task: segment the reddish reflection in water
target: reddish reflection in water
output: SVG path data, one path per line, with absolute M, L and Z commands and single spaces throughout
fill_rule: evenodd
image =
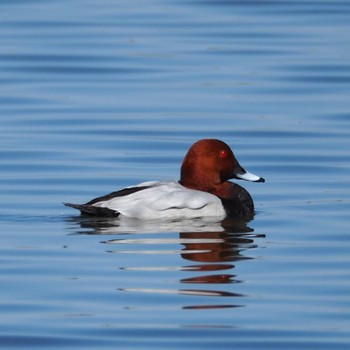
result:
M 159 265 L 155 266 L 123 267 L 123 271 L 138 270 L 147 272 L 162 271 L 169 274 L 173 271 L 182 271 L 181 277 L 178 282 L 187 286 L 195 285 L 195 288 L 147 288 L 141 285 L 130 288 L 126 286 L 118 289 L 122 292 L 156 294 L 183 295 L 197 297 L 193 305 L 183 305 L 183 309 L 218 308 L 243 306 L 236 303 L 228 303 L 222 304 L 221 297 L 238 299 L 244 295 L 235 291 L 233 285 L 241 282 L 237 274 L 229 273 L 235 269 L 234 262 L 251 259 L 246 251 L 257 246 L 254 240 L 265 236 L 255 234 L 253 229 L 247 225 L 249 220 L 226 219 L 222 221 L 205 221 L 197 220 L 193 221 L 169 222 L 130 220 L 87 219 L 76 220 L 84 231 L 88 229 L 86 233 L 112 236 L 112 238 L 101 242 L 114 248 L 106 252 L 118 254 L 150 255 L 150 264 L 155 261 L 151 256 L 180 255 L 182 259 L 195 263 L 187 265 L 170 267 Z M 174 232 L 180 228 L 178 236 L 171 234 L 170 236 L 165 232 Z M 211 299 L 208 304 L 208 300 L 202 301 L 207 298 Z M 204 287 L 210 285 L 210 288 Z
M 250 259 L 247 255 L 243 254 L 243 252 L 255 247 L 254 239 L 258 237 L 264 237 L 264 235 L 257 235 L 253 233 L 253 229 L 247 226 L 247 222 L 229 219 L 227 219 L 222 222 L 223 231 L 213 232 L 180 232 L 180 240 L 184 247 L 181 253 L 182 259 L 193 261 L 201 265 L 195 265 L 196 269 L 191 269 L 200 272 L 207 272 L 203 275 L 198 275 L 181 279 L 181 283 L 200 285 L 216 285 L 220 286 L 242 282 L 233 274 L 207 274 L 211 271 L 231 270 L 236 267 L 232 264 L 228 264 L 227 262 Z M 216 291 L 196 288 L 192 290 L 192 294 L 203 295 L 209 295 L 213 293 L 212 295 L 223 297 L 241 297 L 244 295 L 219 288 Z M 211 304 L 186 306 L 186 308 L 197 309 L 232 307 L 242 306 L 243 305 L 229 304 L 222 305 L 221 303 L 217 305 Z

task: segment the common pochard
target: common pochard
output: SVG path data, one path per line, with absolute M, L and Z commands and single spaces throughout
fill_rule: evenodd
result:
M 84 204 L 63 203 L 67 206 L 80 210 L 82 215 L 94 216 L 123 217 L 145 219 L 170 219 L 204 217 L 213 216 L 217 217 L 234 216 L 250 216 L 254 214 L 254 206 L 252 198 L 246 189 L 228 180 L 232 179 L 240 179 L 255 182 L 264 182 L 264 179 L 246 171 L 237 161 L 230 147 L 225 143 L 216 139 L 203 139 L 193 144 L 184 158 L 181 168 L 181 176 L 179 181 L 154 181 L 144 182 L 94 199 Z

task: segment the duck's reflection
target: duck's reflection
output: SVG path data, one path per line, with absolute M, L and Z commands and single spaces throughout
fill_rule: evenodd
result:
M 265 236 L 254 234 L 253 229 L 248 226 L 248 220 L 242 220 L 226 219 L 222 221 L 213 221 L 200 219 L 168 222 L 159 222 L 153 221 L 100 219 L 76 218 L 74 222 L 80 226 L 79 233 L 87 234 L 114 235 L 109 239 L 105 240 L 101 243 L 111 245 L 107 252 L 118 253 L 150 254 L 154 255 L 165 254 L 179 254 L 185 261 L 194 263 L 172 268 L 183 271 L 186 275 L 193 274 L 179 279 L 180 284 L 186 285 L 186 288 L 178 288 L 174 290 L 136 288 L 119 288 L 119 290 L 131 292 L 162 293 L 189 295 L 200 297 L 235 297 L 236 303 L 209 303 L 182 306 L 187 309 L 235 307 L 242 306 L 237 301 L 242 294 L 234 292 L 230 285 L 242 282 L 236 275 L 232 273 L 235 267 L 234 263 L 240 260 L 250 259 L 246 251 L 257 246 L 255 242 L 256 238 Z M 174 246 L 183 248 L 166 250 L 158 247 L 162 244 Z M 161 267 L 147 268 L 140 266 L 140 270 L 150 271 L 162 270 Z M 166 233 L 180 232 L 176 239 Z M 123 267 L 123 270 L 137 270 L 138 268 Z M 172 269 L 164 267 L 163 271 Z M 148 249 L 142 249 L 145 245 Z M 131 245 L 135 249 L 130 249 Z M 200 302 L 197 297 L 196 302 Z
M 227 263 L 250 258 L 242 253 L 242 252 L 248 249 L 256 247 L 253 239 L 258 236 L 252 233 L 253 229 L 247 226 L 247 222 L 227 219 L 222 224 L 223 230 L 218 232 L 202 232 L 199 234 L 196 232 L 180 232 L 180 238 L 189 241 L 189 243 L 183 243 L 184 247 L 181 255 L 184 259 L 203 264 L 198 265 L 199 270 L 205 274 L 197 276 L 181 279 L 181 283 L 186 283 L 204 285 L 214 285 L 218 288 L 215 292 L 217 296 L 241 297 L 243 294 L 235 293 L 220 289 L 220 285 L 236 283 L 242 282 L 234 274 L 222 273 L 206 273 L 221 270 L 233 270 L 235 265 Z M 202 308 L 214 307 L 214 305 L 201 305 Z M 240 305 L 224 304 L 227 308 Z M 201 288 L 198 292 L 199 294 L 204 290 Z M 193 306 L 193 308 L 200 308 L 200 306 Z M 215 306 L 222 308 L 221 304 Z

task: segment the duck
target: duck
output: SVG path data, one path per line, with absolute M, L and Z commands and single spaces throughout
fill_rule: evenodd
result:
M 237 179 L 254 182 L 265 182 L 265 179 L 246 171 L 239 163 L 229 145 L 219 139 L 202 139 L 192 145 L 185 156 L 182 163 L 179 181 L 170 180 L 162 181 L 149 181 L 121 189 L 100 197 L 95 198 L 84 204 L 62 203 L 66 206 L 79 210 L 82 216 L 107 217 L 121 217 L 147 220 L 162 219 L 187 219 L 203 217 L 216 217 L 220 218 L 231 217 L 248 217 L 254 215 L 254 202 L 248 191 L 239 185 L 228 180 Z

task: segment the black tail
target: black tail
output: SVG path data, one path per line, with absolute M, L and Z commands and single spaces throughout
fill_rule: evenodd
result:
M 80 210 L 81 214 L 81 215 L 88 216 L 109 217 L 117 217 L 121 214 L 120 213 L 111 209 L 107 208 L 99 207 L 91 205 L 85 204 L 81 204 L 63 203 L 65 206 L 72 207 L 72 208 Z

